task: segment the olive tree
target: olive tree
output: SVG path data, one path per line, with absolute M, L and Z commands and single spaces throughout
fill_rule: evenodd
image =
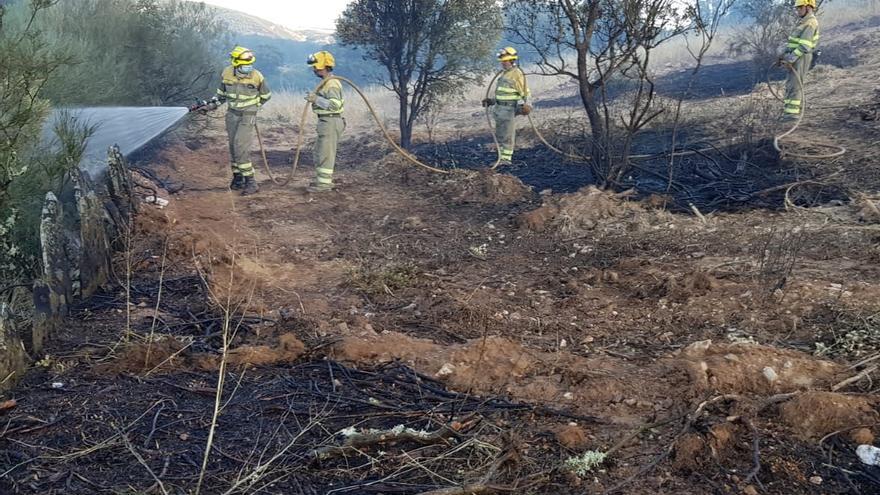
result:
M 592 165 L 599 180 L 607 185 L 622 175 L 628 167 L 627 159 L 633 136 L 659 114 L 654 108 L 654 86 L 649 69 L 651 52 L 664 42 L 688 30 L 688 10 L 683 2 L 676 0 L 507 0 L 505 4 L 508 30 L 514 42 L 525 46 L 537 56 L 536 68 L 540 75 L 567 76 L 576 82 L 580 99 L 589 121 L 592 144 Z M 629 109 L 620 118 L 625 135 L 619 140 L 614 134 L 617 118 L 610 108 L 609 84 L 616 81 L 621 88 L 630 89 Z M 615 150 L 616 143 L 621 143 L 622 150 Z
M 383 85 L 395 93 L 399 103 L 399 122 L 402 147 L 411 147 L 413 126 L 421 114 L 439 102 L 441 98 L 458 90 L 467 84 L 481 81 L 501 34 L 501 11 L 495 0 L 356 0 L 350 3 L 336 23 L 337 35 L 342 44 L 364 48 L 367 58 L 374 60 L 384 68 L 388 76 L 382 80 Z

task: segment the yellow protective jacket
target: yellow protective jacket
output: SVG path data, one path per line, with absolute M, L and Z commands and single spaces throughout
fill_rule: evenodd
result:
M 344 110 L 344 105 L 343 90 L 341 81 L 337 79 L 330 79 L 324 83 L 316 93 L 317 97 L 316 101 L 312 105 L 312 110 L 318 115 L 336 115 L 341 114 Z
M 230 109 L 242 112 L 256 113 L 259 107 L 271 98 L 271 92 L 262 74 L 256 69 L 249 75 L 237 74 L 231 65 L 222 72 L 221 81 L 217 91 L 217 95 L 227 100 Z
M 530 92 L 526 83 L 526 79 L 522 70 L 519 67 L 515 66 L 510 69 L 506 70 L 500 75 L 497 83 L 495 96 L 496 102 L 503 104 L 515 104 L 520 100 L 527 104 L 530 96 Z
M 812 53 L 817 48 L 819 40 L 819 24 L 815 14 L 811 12 L 802 18 L 789 37 L 785 53 L 792 54 L 799 59 L 799 58 L 808 53 Z

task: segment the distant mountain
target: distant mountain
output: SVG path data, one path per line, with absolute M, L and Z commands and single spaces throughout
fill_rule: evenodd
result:
M 336 41 L 333 36 L 333 31 L 329 30 L 304 29 L 300 30 L 291 29 L 243 12 L 220 7 L 210 7 L 216 10 L 232 32 L 238 34 L 274 38 L 299 42 L 309 42 L 321 44 L 332 44 Z
M 227 24 L 230 34 L 229 44 L 245 46 L 255 51 L 257 58 L 256 66 L 266 77 L 273 88 L 283 89 L 304 90 L 314 87 L 317 81 L 306 62 L 309 55 L 320 50 L 332 51 L 337 60 L 337 73 L 353 80 L 357 83 L 365 85 L 375 81 L 378 74 L 378 68 L 373 62 L 365 61 L 361 53 L 354 49 L 338 45 L 332 31 L 309 29 L 291 29 L 243 12 L 214 6 L 207 6 L 216 11 L 219 17 Z

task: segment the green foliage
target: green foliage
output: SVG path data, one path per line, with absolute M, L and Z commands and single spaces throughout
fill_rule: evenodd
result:
M 5 201 L 0 207 L 0 217 L 9 222 L 7 231 L 3 235 L 4 248 L 0 255 L 0 280 L 29 280 L 39 269 L 40 240 L 39 236 L 40 218 L 46 192 L 51 191 L 60 197 L 67 173 L 75 170 L 85 151 L 85 144 L 95 128 L 79 122 L 72 115 L 62 112 L 52 127 L 58 143 L 53 143 L 51 152 L 42 147 L 36 146 L 27 151 L 23 158 L 28 168 L 12 182 Z
M 49 81 L 44 93 L 53 103 L 64 105 L 179 105 L 188 103 L 212 89 L 225 61 L 224 55 L 228 50 L 225 27 L 217 17 L 216 12 L 201 3 L 179 1 L 139 0 L 65 0 L 48 11 L 38 21 L 45 43 L 56 53 L 75 61 L 62 75 Z
M 28 4 L 20 4 L 11 9 L 0 7 L 0 53 L 4 53 L 13 63 L 0 64 L 0 285 L 29 281 L 39 266 L 39 218 L 44 192 L 59 188 L 61 176 L 80 159 L 85 141 L 91 131 L 77 124 L 71 117 L 62 115 L 55 129 L 60 141 L 57 153 L 42 153 L 39 141 L 49 105 L 42 92 L 49 81 L 71 62 L 69 58 L 54 51 L 44 43 L 43 32 L 37 27 L 42 16 L 56 4 L 55 0 L 34 0 Z
M 500 8 L 495 0 L 403 0 L 392 2 L 380 0 L 356 0 L 351 3 L 337 22 L 337 34 L 342 44 L 364 48 L 367 57 L 379 63 L 387 72 L 386 84 L 395 92 L 400 103 L 399 118 L 402 145 L 407 148 L 411 143 L 413 125 L 422 113 L 465 85 L 482 80 L 482 76 L 492 62 L 491 56 L 500 38 L 502 23 Z
M 605 461 L 608 455 L 604 452 L 590 450 L 579 456 L 567 458 L 563 465 L 565 469 L 582 478 L 587 477 L 595 468 L 601 466 Z

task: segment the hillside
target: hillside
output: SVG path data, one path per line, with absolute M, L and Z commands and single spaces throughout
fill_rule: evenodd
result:
M 358 51 L 338 45 L 331 31 L 313 30 L 295 30 L 243 12 L 219 7 L 213 7 L 228 26 L 231 35 L 230 44 L 239 44 L 253 49 L 257 54 L 257 66 L 269 80 L 271 85 L 276 88 L 303 91 L 314 86 L 315 78 L 305 63 L 310 54 L 322 50 L 332 51 L 339 61 L 339 72 L 360 83 L 368 83 L 374 80 L 377 74 L 376 69 L 373 65 L 364 61 L 362 56 Z
M 261 18 L 236 10 L 212 6 L 211 8 L 217 11 L 226 22 L 233 33 L 244 35 L 286 40 L 303 43 L 315 43 L 327 45 L 335 42 L 332 32 L 323 30 L 291 29 Z

